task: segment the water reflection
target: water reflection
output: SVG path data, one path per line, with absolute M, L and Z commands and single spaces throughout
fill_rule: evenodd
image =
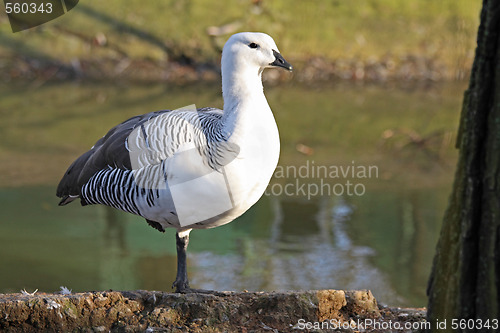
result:
M 387 220 L 383 232 L 399 238 L 399 246 L 386 251 L 387 242 L 374 243 L 369 246 L 357 244 L 353 226 L 361 224 L 367 234 L 380 232 L 376 226 L 367 226 L 365 221 L 358 218 L 370 209 L 356 207 L 363 204 L 363 200 L 347 202 L 345 198 L 337 197 L 303 202 L 272 199 L 275 216 L 267 238 L 242 238 L 236 254 L 217 254 L 205 251 L 191 255 L 191 264 L 197 270 L 193 282 L 203 288 L 243 290 L 289 290 L 335 288 L 342 289 L 371 289 L 379 301 L 389 304 L 425 305 L 425 285 L 431 262 L 432 252 L 425 249 L 436 239 L 437 228 L 430 230 L 418 230 L 408 233 L 408 228 L 415 228 L 419 221 L 413 220 L 393 229 L 395 225 L 400 225 L 398 220 Z M 395 198 L 393 205 L 404 204 L 405 198 Z M 439 225 L 438 217 L 434 217 L 433 224 Z M 394 262 L 396 265 L 384 266 L 385 262 Z M 401 238 L 397 236 L 406 233 L 408 238 Z
M 432 243 L 436 241 L 440 217 L 432 212 L 442 209 L 446 200 L 432 208 L 422 203 L 435 201 L 439 195 L 422 200 L 429 194 L 416 192 L 401 196 L 376 193 L 359 198 L 326 197 L 310 200 L 275 197 L 265 197 L 242 218 L 224 227 L 193 231 L 188 260 L 192 286 L 200 288 L 223 290 L 287 290 L 332 288 L 347 289 L 370 289 L 380 301 L 388 304 L 425 305 L 425 285 L 432 257 Z M 162 234 L 151 228 L 141 219 L 104 206 L 57 208 L 49 205 L 52 188 L 2 189 L 0 207 L 5 217 L 0 225 L 0 264 L 3 268 L 0 278 L 2 292 L 18 291 L 22 288 L 55 291 L 61 284 L 75 291 L 106 289 L 124 290 L 137 289 L 168 290 L 175 277 L 176 260 L 174 235 L 172 231 Z M 387 206 L 395 207 L 393 215 L 388 211 Z M 26 197 L 32 198 L 28 203 L 18 199 Z

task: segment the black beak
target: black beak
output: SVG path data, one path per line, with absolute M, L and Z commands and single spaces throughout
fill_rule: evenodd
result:
M 274 50 L 273 49 L 273 54 L 275 57 L 275 61 L 269 64 L 271 66 L 275 66 L 284 68 L 290 71 L 292 71 L 293 68 L 292 65 L 285 60 L 280 53 Z

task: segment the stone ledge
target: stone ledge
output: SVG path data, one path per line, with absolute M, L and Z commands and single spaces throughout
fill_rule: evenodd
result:
M 385 321 L 423 321 L 425 317 L 425 309 L 399 309 L 380 306 L 369 290 L 355 291 L 329 290 L 280 292 L 216 292 L 209 294 L 199 293 L 183 294 L 138 290 L 121 292 L 114 291 L 79 293 L 67 295 L 38 293 L 34 295 L 12 294 L 0 294 L 0 330 L 10 332 L 61 331 L 100 332 L 108 331 L 133 332 L 139 331 L 158 332 L 164 331 L 193 332 L 206 332 L 235 331 L 244 332 L 277 331 L 281 332 L 300 331 L 299 319 L 303 323 L 318 323 L 329 321 L 354 324 L 360 320 Z M 362 331 L 370 332 L 369 327 Z

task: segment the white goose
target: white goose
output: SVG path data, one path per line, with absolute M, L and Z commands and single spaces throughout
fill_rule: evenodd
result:
M 189 240 L 189 234 L 192 229 L 212 228 L 230 222 L 250 208 L 262 195 L 278 163 L 280 146 L 278 129 L 271 110 L 264 95 L 261 74 L 265 68 L 278 66 L 292 71 L 292 66 L 281 56 L 273 39 L 266 34 L 245 32 L 232 35 L 224 46 L 222 54 L 222 89 L 224 101 L 224 111 L 213 108 L 168 110 L 154 112 L 131 118 L 113 128 L 87 152 L 81 156 L 68 168 L 57 189 L 57 196 L 62 198 L 60 205 L 65 205 L 80 197 L 81 205 L 94 204 L 103 204 L 144 217 L 151 226 L 163 232 L 167 227 L 177 228 L 177 276 L 173 286 L 177 292 L 190 292 L 186 267 L 186 252 Z

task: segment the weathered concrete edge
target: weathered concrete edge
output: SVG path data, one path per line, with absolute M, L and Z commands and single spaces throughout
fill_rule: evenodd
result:
M 113 291 L 80 293 L 68 295 L 54 294 L 37 294 L 32 296 L 20 294 L 0 294 L 0 330 L 13 332 L 46 330 L 61 331 L 103 331 L 114 330 L 143 331 L 149 328 L 162 328 L 173 330 L 200 332 L 208 329 L 217 330 L 241 328 L 261 328 L 270 327 L 280 330 L 291 330 L 300 318 L 308 322 L 319 322 L 331 319 L 342 321 L 364 318 L 380 318 L 381 314 L 377 302 L 369 290 L 352 291 L 332 290 L 277 292 L 225 292 L 182 294 L 139 290 L 121 292 Z

